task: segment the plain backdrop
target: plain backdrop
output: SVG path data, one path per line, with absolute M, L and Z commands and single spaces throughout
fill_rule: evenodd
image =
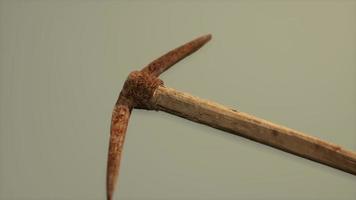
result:
M 0 200 L 54 200 L 105 199 L 105 176 L 111 111 L 124 81 L 129 72 L 142 67 L 165 52 L 201 35 L 209 33 L 213 34 L 213 40 L 192 56 L 177 64 L 161 76 L 167 86 L 218 102 L 340 145 L 352 151 L 356 151 L 356 1 L 197 1 L 44 1 L 0 0 Z M 356 200 L 356 177 L 352 175 L 282 152 L 278 150 L 161 112 L 134 110 L 128 128 L 116 199 L 139 200 L 256 199 L 329 199 Z

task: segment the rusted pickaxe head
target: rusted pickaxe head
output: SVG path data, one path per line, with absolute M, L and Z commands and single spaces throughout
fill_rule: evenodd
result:
M 112 116 L 111 127 L 109 150 L 107 168 L 107 180 L 106 184 L 107 190 L 107 198 L 108 200 L 112 199 L 118 175 L 121 157 L 125 135 L 131 111 L 133 108 L 148 109 L 153 109 L 149 103 L 148 103 L 156 88 L 164 83 L 157 77 L 161 74 L 175 64 L 200 48 L 211 39 L 211 34 L 202 36 L 179 47 L 169 52 L 150 63 L 140 71 L 131 72 L 126 80 L 113 110 Z

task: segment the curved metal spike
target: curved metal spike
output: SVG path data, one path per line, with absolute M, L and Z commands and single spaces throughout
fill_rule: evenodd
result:
M 112 200 L 113 195 L 119 172 L 121 156 L 128 124 L 130 115 L 132 108 L 132 104 L 128 101 L 122 101 L 122 96 L 120 96 L 116 105 L 113 110 L 111 124 L 111 128 L 110 139 L 107 168 L 107 177 L 106 184 L 107 200 Z
M 121 92 L 112 114 L 111 128 L 109 149 L 107 165 L 107 177 L 106 184 L 107 200 L 112 200 L 119 172 L 122 151 L 125 137 L 130 115 L 133 108 L 133 104 L 132 100 L 127 99 L 125 92 Z M 169 52 L 157 59 L 152 62 L 142 69 L 141 71 L 147 73 L 152 76 L 157 77 L 162 73 L 168 69 L 173 65 L 194 52 L 203 46 L 207 42 L 211 39 L 211 34 L 205 35 L 195 39 Z
M 157 77 L 176 63 L 188 56 L 199 49 L 200 48 L 212 38 L 211 34 L 209 34 L 197 38 L 175 49 L 174 49 L 153 61 L 141 70 L 143 72 L 149 73 L 153 76 Z

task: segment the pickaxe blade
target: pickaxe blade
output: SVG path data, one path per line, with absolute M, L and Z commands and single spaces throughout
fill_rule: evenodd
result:
M 107 194 L 107 199 L 110 200 L 112 199 L 119 171 L 122 151 L 130 115 L 133 108 L 143 108 L 150 109 L 150 105 L 148 102 L 152 96 L 155 88 L 159 85 L 163 85 L 163 82 L 156 78 L 162 73 L 178 62 L 196 51 L 211 39 L 211 35 L 209 34 L 197 38 L 177 48 L 172 50 L 153 61 L 142 69 L 141 72 L 135 71 L 131 73 L 125 83 L 113 110 L 111 124 L 109 148 L 107 166 L 107 178 L 106 182 Z M 140 84 L 143 87 L 135 87 Z
M 273 147 L 320 163 L 352 174 L 356 176 L 356 153 L 352 151 L 346 150 L 339 146 L 302 133 L 235 110 L 222 105 L 187 94 L 164 86 L 162 81 L 157 77 L 162 73 L 179 61 L 197 50 L 211 39 L 211 35 L 205 35 L 183 45 L 171 51 L 159 58 L 155 60 L 141 70 L 130 73 L 123 87 L 113 111 L 112 118 L 107 170 L 107 200 L 112 199 L 118 175 L 122 150 L 126 131 L 131 111 L 134 108 L 164 111 L 184 118 L 193 121 L 259 142 Z

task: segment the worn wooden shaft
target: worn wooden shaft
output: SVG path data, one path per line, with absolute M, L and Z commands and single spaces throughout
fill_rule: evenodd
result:
M 156 90 L 151 100 L 151 104 L 159 110 L 163 111 L 200 123 L 241 136 L 276 148 L 326 165 L 356 175 L 356 153 L 344 149 L 339 146 L 302 133 L 267 121 L 235 110 L 213 102 L 201 99 L 185 93 L 169 88 L 160 85 Z

